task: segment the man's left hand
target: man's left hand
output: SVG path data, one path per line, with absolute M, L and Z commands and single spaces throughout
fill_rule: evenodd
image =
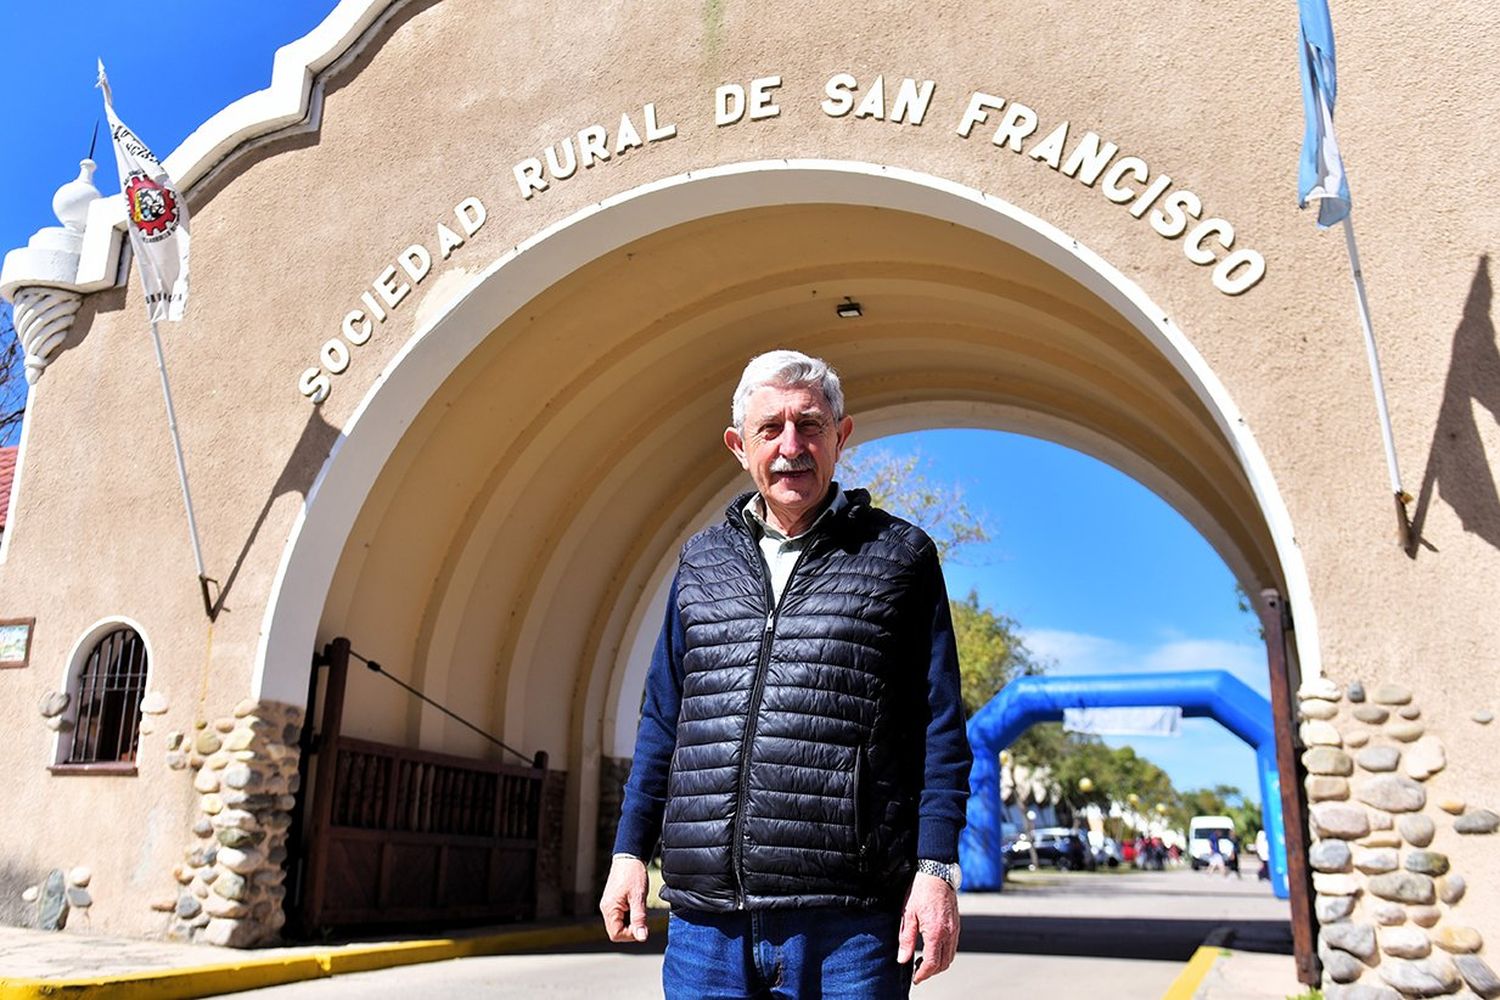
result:
M 923 873 L 917 873 L 908 894 L 902 918 L 897 959 L 902 964 L 912 961 L 919 933 L 923 941 L 923 959 L 913 978 L 914 985 L 946 970 L 952 962 L 956 951 L 960 922 L 955 890 L 943 879 Z

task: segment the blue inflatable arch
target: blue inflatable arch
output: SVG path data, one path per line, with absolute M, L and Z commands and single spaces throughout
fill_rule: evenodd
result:
M 1263 822 L 1269 845 L 1272 888 L 1278 898 L 1288 899 L 1287 855 L 1270 703 L 1237 678 L 1222 670 L 1100 676 L 1028 676 L 1011 681 L 969 721 L 967 729 L 974 755 L 967 812 L 967 826 L 959 843 L 964 890 L 996 891 L 1003 880 L 999 754 L 1034 723 L 1062 720 L 1065 708 L 1180 706 L 1185 717 L 1210 717 L 1255 749 L 1260 786 Z

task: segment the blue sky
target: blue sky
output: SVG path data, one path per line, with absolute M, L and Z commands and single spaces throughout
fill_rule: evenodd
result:
M 6 5 L 7 49 L 0 73 L 10 153 L 0 160 L 0 180 L 7 195 L 0 239 L 6 249 L 23 244 L 38 227 L 57 224 L 49 209 L 54 190 L 77 175 L 79 160 L 87 154 L 95 121 L 101 122 L 96 184 L 105 195 L 120 190 L 103 122 L 101 93 L 94 88 L 97 59 L 105 60 L 118 114 L 163 159 L 195 128 L 235 99 L 268 85 L 275 49 L 309 32 L 335 7 L 333 0 L 287 0 L 266 4 L 207 4 L 197 0 L 155 0 L 146 6 L 86 0 L 66 3 L 22 3 Z
M 949 569 L 950 591 L 960 596 L 973 586 L 986 603 L 1020 620 L 1031 646 L 1066 673 L 1225 667 L 1265 692 L 1264 652 L 1250 617 L 1237 611 L 1232 578 L 1216 554 L 1188 523 L 1147 489 L 1092 458 L 1035 439 L 984 431 L 943 431 L 886 439 L 882 446 L 898 451 L 920 450 L 930 479 L 960 483 L 975 506 L 987 513 L 995 541 Z M 250 5 L 163 0 L 144 6 L 90 2 L 16 4 L 6 13 L 9 43 L 0 74 L 11 152 L 0 160 L 0 186 L 7 194 L 0 230 L 0 250 L 20 246 L 39 227 L 56 224 L 49 207 L 55 189 L 75 176 L 103 107 L 94 82 L 96 58 L 106 61 L 118 114 L 163 158 L 200 124 L 229 103 L 269 83 L 274 49 L 307 33 L 335 6 L 333 0 L 306 0 Z M 1183 788 L 1230 783 L 1256 798 L 1253 752 L 1210 721 L 1188 719 L 1178 740 L 1133 738 L 1137 750 L 1161 764 Z M 102 126 L 95 183 L 105 195 L 119 190 L 112 155 Z
M 1054 662 L 1052 672 L 1075 674 L 1213 669 L 1227 669 L 1262 694 L 1269 693 L 1265 653 L 1253 616 L 1238 610 L 1232 573 L 1195 528 L 1150 490 L 1108 465 L 1071 449 L 1020 435 L 978 430 L 941 430 L 880 439 L 871 446 L 899 453 L 919 452 L 929 480 L 959 485 L 973 509 L 983 513 L 993 539 L 945 568 L 950 593 L 962 597 L 972 586 L 985 603 L 1018 619 L 1031 649 Z M 1186 719 L 1179 738 L 1141 737 L 1107 740 L 1114 745 L 1129 744 L 1167 770 L 1179 788 L 1233 784 L 1258 801 L 1253 751 L 1211 720 Z
M 234 100 L 269 85 L 275 49 L 310 32 L 335 6 L 334 0 L 284 0 L 263 4 L 212 4 L 187 0 L 154 0 L 146 5 L 76 0 L 60 3 L 14 3 L 6 6 L 6 54 L 0 61 L 0 92 L 10 149 L 0 160 L 0 189 L 7 193 L 0 219 L 0 253 L 24 245 L 37 229 L 59 224 L 50 209 L 56 188 L 78 176 L 80 160 L 88 154 L 95 123 L 100 124 L 94 183 L 105 196 L 119 191 L 119 181 L 103 118 L 101 93 L 95 88 L 98 59 L 104 59 L 119 116 L 163 159 L 202 123 Z M 14 433 L 0 444 L 13 444 L 19 433 Z

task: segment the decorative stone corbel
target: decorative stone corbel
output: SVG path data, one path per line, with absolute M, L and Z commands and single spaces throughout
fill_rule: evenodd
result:
M 25 376 L 28 383 L 33 384 L 38 380 L 73 324 L 74 317 L 81 304 L 82 296 L 76 292 L 44 287 L 26 287 L 14 293 L 14 323 L 16 332 L 25 353 Z
M 76 285 L 90 206 L 102 197 L 91 181 L 96 164 L 90 159 L 83 159 L 78 177 L 57 190 L 51 207 L 62 226 L 46 227 L 33 234 L 27 246 L 7 253 L 0 273 L 0 293 L 13 302 L 15 330 L 25 352 L 25 372 L 28 383 L 36 383 L 72 325 L 83 298 Z

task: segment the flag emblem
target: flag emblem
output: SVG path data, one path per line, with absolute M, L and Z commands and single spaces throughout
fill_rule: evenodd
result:
M 179 217 L 176 199 L 172 191 L 153 180 L 142 171 L 132 171 L 125 186 L 125 194 L 130 222 L 147 241 L 152 242 L 170 238 L 178 227 Z
M 159 160 L 131 129 L 119 120 L 112 105 L 112 93 L 101 61 L 97 86 L 103 91 L 104 105 L 120 177 L 128 231 L 143 289 L 150 322 L 182 320 L 188 295 L 190 224 L 189 206 Z

